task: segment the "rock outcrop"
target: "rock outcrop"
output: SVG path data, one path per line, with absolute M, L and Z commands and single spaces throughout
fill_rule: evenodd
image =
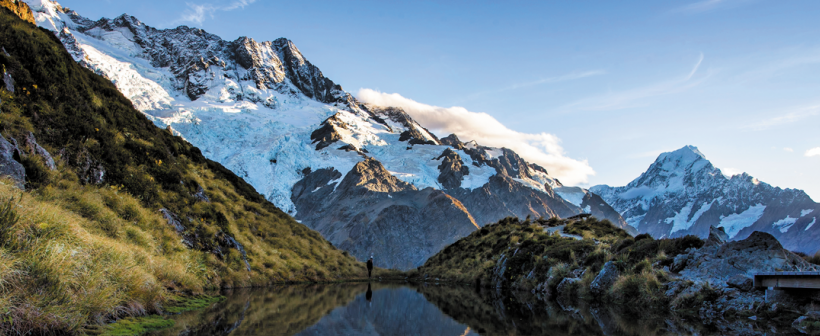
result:
M 32 24 L 36 24 L 33 14 L 30 8 L 26 3 L 21 0 L 0 0 L 0 6 L 8 9 L 25 21 L 26 21 Z
M 727 282 L 734 276 L 739 275 L 751 278 L 755 273 L 781 271 L 817 271 L 818 267 L 807 262 L 797 255 L 785 249 L 776 238 L 765 232 L 754 232 L 747 238 L 743 240 L 730 242 L 722 245 L 713 245 L 704 247 L 679 256 L 681 263 L 686 265 L 680 273 L 683 278 L 697 282 L 706 282 L 718 287 L 725 287 Z
M 25 169 L 22 164 L 15 159 L 15 153 L 17 150 L 14 145 L 7 141 L 4 137 L 0 136 L 0 176 L 6 176 L 11 178 L 19 188 L 23 188 L 25 183 Z
M 439 160 L 443 159 L 441 163 L 438 167 L 440 174 L 437 180 L 440 182 L 444 189 L 451 189 L 461 187 L 461 182 L 464 176 L 469 174 L 469 169 L 464 163 L 456 152 L 449 148 L 448 148 L 435 160 Z
M 595 278 L 590 285 L 590 293 L 596 297 L 600 297 L 606 294 L 607 290 L 615 283 L 620 275 L 620 270 L 619 272 L 617 265 L 612 261 L 608 261 L 610 262 L 605 263 L 601 270 Z

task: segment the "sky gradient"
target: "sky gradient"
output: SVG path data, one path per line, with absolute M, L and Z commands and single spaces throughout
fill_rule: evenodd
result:
M 762 0 L 511 2 L 475 1 L 232 1 L 136 1 L 64 0 L 59 3 L 93 19 L 130 13 L 152 27 L 168 28 L 183 24 L 199 27 L 230 41 L 244 35 L 259 40 L 290 38 L 313 64 L 351 93 L 388 94 L 380 98 L 398 97 L 443 111 L 484 112 L 510 129 L 498 136 L 520 140 L 566 159 L 578 169 L 582 186 L 601 184 L 621 186 L 638 177 L 660 153 L 693 144 L 726 173 L 746 172 L 774 186 L 803 189 L 816 201 L 820 201 L 820 39 L 820 26 L 816 22 L 820 9 L 818 1 L 766 1 Z

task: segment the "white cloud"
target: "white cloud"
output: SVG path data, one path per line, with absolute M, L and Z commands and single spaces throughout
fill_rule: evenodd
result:
M 820 147 L 816 147 L 811 149 L 810 149 L 805 152 L 805 156 L 807 157 L 820 156 Z
M 646 105 L 645 100 L 649 98 L 682 92 L 694 87 L 700 84 L 708 78 L 709 74 L 696 79 L 695 76 L 700 68 L 704 60 L 704 54 L 701 53 L 697 61 L 689 72 L 685 76 L 670 80 L 634 89 L 611 93 L 595 97 L 586 98 L 569 104 L 562 107 L 562 109 L 571 110 L 598 111 L 617 110 Z
M 794 152 L 794 149 L 788 147 L 784 147 L 783 150 L 787 152 Z
M 742 174 L 743 172 L 742 170 L 734 168 L 722 168 L 720 169 L 724 176 L 725 176 L 729 177 Z
M 236 0 L 228 3 L 220 5 L 208 4 L 203 4 L 185 3 L 189 8 L 176 20 L 171 24 L 174 25 L 186 22 L 201 24 L 209 17 L 212 18 L 217 11 L 228 11 L 237 9 L 241 9 L 255 2 L 257 0 Z
M 446 108 L 423 104 L 404 97 L 396 93 L 389 94 L 369 89 L 360 89 L 357 96 L 360 101 L 380 106 L 390 106 L 402 108 L 417 121 L 424 126 L 439 134 L 455 134 L 463 141 L 475 140 L 482 145 L 496 147 L 503 147 L 511 149 L 529 161 L 545 167 L 551 175 L 568 185 L 584 184 L 588 182 L 588 177 L 596 174 L 586 160 L 581 161 L 566 157 L 560 144 L 560 139 L 554 135 L 546 133 L 531 134 L 519 132 L 509 129 L 489 114 L 469 111 L 462 107 L 452 107 Z

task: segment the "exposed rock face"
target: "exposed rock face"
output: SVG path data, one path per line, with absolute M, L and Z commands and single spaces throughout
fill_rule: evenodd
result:
M 51 155 L 42 147 L 37 143 L 33 133 L 29 132 L 25 137 L 25 145 L 30 153 L 40 156 L 44 161 L 45 165 L 52 171 L 56 170 L 56 165 Z
M 463 149 L 466 147 L 464 145 L 455 134 L 451 134 L 448 136 L 440 139 L 440 143 L 443 145 L 449 146 L 454 148 L 458 150 Z
M 22 19 L 32 24 L 36 24 L 33 14 L 29 6 L 24 2 L 20 0 L 0 0 L 0 6 L 1 6 L 10 10 Z
M 435 160 L 439 160 L 443 158 L 442 162 L 438 168 L 441 173 L 438 178 L 438 180 L 446 190 L 460 187 L 463 176 L 469 174 L 469 169 L 464 163 L 456 152 L 449 148 L 448 148 Z
M 747 292 L 753 289 L 753 279 L 747 276 L 740 274 L 738 274 L 733 276 L 726 281 L 726 284 L 730 287 L 736 288 L 742 291 L 746 291 Z
M 12 76 L 9 72 L 6 71 L 5 66 L 3 68 L 3 80 L 4 88 L 8 91 L 12 93 L 16 92 L 15 91 L 15 84 L 14 80 Z
M 593 296 L 600 297 L 605 294 L 608 289 L 612 287 L 612 286 L 619 277 L 620 273 L 617 267 L 613 261 L 608 261 L 610 262 L 605 263 L 598 275 L 596 277 L 590 285 L 590 292 Z
M 321 169 L 310 173 L 293 187 L 293 200 L 298 210 L 296 218 L 318 231 L 336 246 L 348 251 L 360 260 L 365 260 L 373 254 L 376 266 L 409 270 L 420 265 L 439 250 L 478 228 L 473 219 L 461 203 L 441 191 L 428 188 L 420 191 L 413 186 L 394 177 L 376 160 L 372 158 L 359 163 L 339 181 L 341 173 L 331 169 Z
M 14 145 L 7 141 L 4 137 L 0 136 L 0 176 L 7 176 L 14 180 L 19 188 L 23 188 L 25 181 L 25 169 L 21 163 L 14 159 L 16 149 Z
M 820 248 L 820 204 L 814 202 L 805 192 L 795 189 L 781 189 L 759 181 L 745 173 L 728 177 L 715 167 L 694 146 L 688 146 L 673 152 L 661 154 L 647 171 L 624 187 L 594 186 L 590 190 L 598 194 L 622 215 L 630 225 L 638 229 L 639 233 L 648 233 L 655 237 L 680 237 L 690 234 L 705 238 L 709 237 L 710 227 L 723 227 L 731 240 L 745 239 L 754 231 L 767 232 L 781 241 L 787 249 L 812 254 Z
M 316 150 L 320 150 L 327 147 L 341 139 L 341 136 L 338 129 L 346 129 L 347 125 L 335 115 L 322 122 L 322 126 L 311 133 L 311 139 L 316 145 Z
M 705 244 L 707 246 L 718 245 L 722 245 L 729 241 L 729 237 L 725 232 L 724 228 L 710 227 L 710 232 Z
M 781 271 L 817 271 L 818 267 L 807 262 L 795 254 L 785 249 L 776 238 L 767 233 L 756 231 L 744 240 L 731 242 L 721 245 L 704 246 L 704 247 L 679 256 L 682 264 L 687 265 L 680 273 L 684 278 L 697 282 L 706 282 L 721 287 L 734 276 L 739 275 L 751 278 L 755 273 Z

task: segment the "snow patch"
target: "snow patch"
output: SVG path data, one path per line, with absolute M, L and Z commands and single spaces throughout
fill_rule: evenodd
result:
M 574 205 L 580 207 L 583 201 L 583 198 L 587 195 L 587 191 L 582 188 L 578 187 L 561 187 L 557 188 L 554 188 L 554 191 L 565 200 Z
M 813 212 L 815 210 L 813 209 L 805 209 L 807 210 L 802 210 L 801 213 L 800 217 L 803 217 Z
M 668 218 L 664 221 L 668 224 L 673 223 L 673 226 L 670 232 L 670 234 L 678 231 L 687 230 L 700 218 L 702 214 L 709 210 L 714 202 L 704 203 L 690 218 L 690 214 L 693 208 L 694 202 L 690 202 L 673 217 Z
M 805 231 L 809 230 L 812 226 L 816 223 L 817 217 L 814 217 L 811 223 L 810 222 L 804 230 Z
M 719 227 L 723 227 L 731 239 L 738 234 L 741 230 L 754 224 L 763 214 L 766 208 L 766 206 L 762 204 L 758 204 L 750 207 L 742 213 L 737 214 L 733 214 L 722 218 L 718 226 Z
M 637 229 L 640 224 L 643 220 L 645 218 L 646 214 L 642 214 L 644 215 L 635 216 L 627 218 L 624 220 L 628 223 L 627 224 Z
M 791 218 L 791 217 L 787 215 L 786 218 L 777 221 L 772 224 L 773 227 L 777 229 L 782 233 L 786 232 L 794 225 L 798 218 Z

